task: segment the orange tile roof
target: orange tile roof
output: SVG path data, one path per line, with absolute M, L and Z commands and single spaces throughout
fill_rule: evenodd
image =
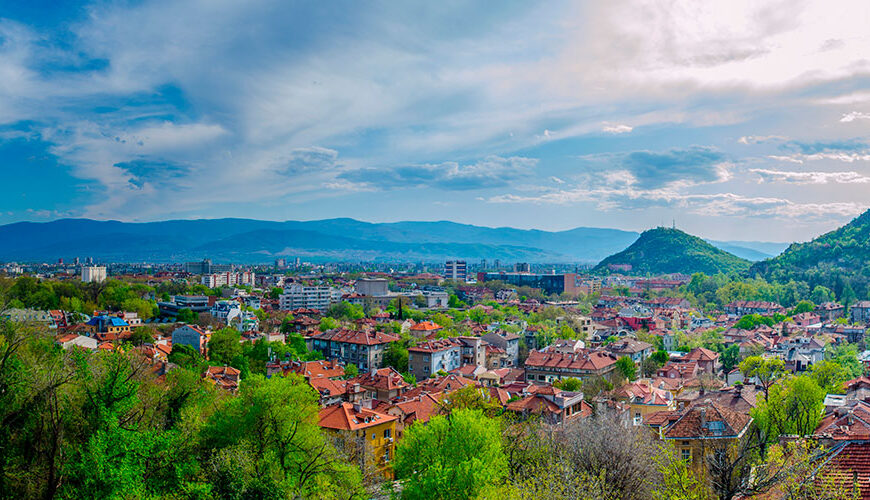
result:
M 328 407 L 321 410 L 319 414 L 319 424 L 321 427 L 340 430 L 357 430 L 375 426 L 383 423 L 397 420 L 398 416 L 390 415 L 373 410 L 356 406 L 350 403 L 345 402 L 340 404 Z
M 443 328 L 439 325 L 431 321 L 423 321 L 410 327 L 410 330 L 415 331 L 428 331 L 439 330 Z

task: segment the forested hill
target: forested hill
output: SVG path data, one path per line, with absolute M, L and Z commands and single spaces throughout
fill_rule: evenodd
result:
M 631 274 L 649 274 L 656 275 L 674 273 L 689 273 L 702 272 L 707 274 L 726 273 L 733 271 L 742 272 L 749 268 L 750 262 L 713 246 L 702 239 L 676 229 L 660 227 L 646 231 L 630 246 L 624 250 L 601 261 L 595 269 L 596 272 L 607 273 L 611 272 L 610 265 L 631 265 Z
M 786 282 L 791 280 L 804 281 L 812 288 L 819 285 L 832 289 L 841 300 L 867 299 L 870 292 L 870 209 L 844 226 L 816 238 L 809 242 L 792 244 L 780 256 L 754 264 L 749 272 L 753 275 L 758 274 L 771 281 Z

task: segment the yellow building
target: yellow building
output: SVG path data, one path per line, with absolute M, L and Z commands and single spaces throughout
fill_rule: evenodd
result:
M 675 409 L 674 397 L 670 392 L 662 388 L 654 387 L 649 379 L 644 379 L 625 385 L 618 390 L 617 396 L 625 400 L 629 405 L 632 418 L 634 425 L 642 425 L 647 415 L 662 411 L 667 411 Z
M 742 439 L 753 420 L 749 415 L 735 411 L 710 401 L 705 401 L 697 403 L 681 412 L 674 414 L 675 419 L 660 429 L 662 439 L 672 441 L 683 459 L 697 467 L 701 467 L 705 456 L 709 453 L 715 453 L 725 451 L 733 443 Z
M 393 473 L 391 463 L 394 457 L 396 429 L 398 417 L 374 410 L 367 406 L 371 401 L 351 404 L 346 402 L 324 408 L 319 414 L 319 426 L 332 432 L 340 433 L 344 437 L 362 445 L 362 454 L 361 459 L 373 464 L 386 478 L 393 479 Z

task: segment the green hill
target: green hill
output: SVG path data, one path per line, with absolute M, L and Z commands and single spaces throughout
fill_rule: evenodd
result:
M 820 285 L 831 289 L 836 293 L 838 298 L 851 300 L 867 298 L 870 291 L 870 209 L 848 224 L 805 243 L 796 243 L 789 246 L 780 256 L 754 264 L 750 270 L 751 275 L 760 275 L 771 281 L 783 283 L 793 280 L 806 282 L 812 289 Z
M 733 271 L 742 272 L 749 268 L 750 262 L 717 248 L 700 238 L 676 229 L 660 227 L 646 231 L 630 246 L 621 252 L 606 258 L 597 265 L 594 271 L 604 273 L 612 272 L 611 265 L 631 265 L 630 273 L 642 275 L 649 274 L 655 275 L 675 273 L 690 274 L 696 272 L 702 272 L 707 274 L 726 273 Z

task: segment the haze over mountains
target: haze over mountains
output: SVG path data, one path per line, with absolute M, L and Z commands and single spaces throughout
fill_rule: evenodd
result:
M 581 227 L 557 232 L 508 228 L 490 228 L 444 221 L 428 222 L 369 223 L 347 218 L 310 221 L 289 221 L 283 222 L 242 219 L 177 220 L 143 223 L 66 219 L 43 223 L 21 222 L 0 226 L 0 260 L 49 261 L 59 257 L 90 256 L 103 261 L 141 261 L 164 262 L 210 258 L 216 262 L 265 263 L 280 257 L 298 257 L 313 261 L 339 260 L 358 261 L 436 261 L 448 258 L 483 259 L 500 259 L 506 262 L 572 262 L 593 264 L 629 246 L 639 237 L 639 233 L 614 229 Z M 710 242 L 716 246 L 747 260 L 760 260 L 777 254 L 788 246 L 784 243 L 758 242 Z

